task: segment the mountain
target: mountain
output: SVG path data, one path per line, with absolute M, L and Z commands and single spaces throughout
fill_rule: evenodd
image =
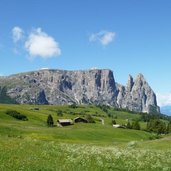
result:
M 19 104 L 74 104 L 86 104 L 109 105 L 121 108 L 125 108 L 132 111 L 141 112 L 146 112 L 155 111 L 159 112 L 159 107 L 157 106 L 156 95 L 150 87 L 142 74 L 138 74 L 135 80 L 129 74 L 128 82 L 126 86 L 121 85 L 115 82 L 114 76 L 112 71 L 108 69 L 97 69 L 78 71 L 55 70 L 51 70 L 45 69 L 46 70 L 32 71 L 34 72 L 21 73 L 5 77 L 0 77 L 0 87 L 7 87 L 7 95 L 12 98 L 16 100 Z
M 171 106 L 162 106 L 161 109 L 161 113 L 164 114 L 171 116 Z

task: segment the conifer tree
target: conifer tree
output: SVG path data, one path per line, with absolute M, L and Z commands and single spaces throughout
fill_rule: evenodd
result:
M 54 123 L 53 118 L 49 113 L 47 120 L 47 125 L 51 127 L 52 127 Z

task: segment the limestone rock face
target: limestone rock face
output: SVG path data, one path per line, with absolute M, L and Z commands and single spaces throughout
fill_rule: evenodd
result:
M 142 74 L 139 74 L 135 80 L 135 82 L 131 76 L 129 76 L 127 85 L 125 86 L 116 83 L 112 71 L 107 69 L 97 69 L 81 71 L 52 70 L 43 70 L 35 71 L 27 73 L 23 73 L 0 78 L 0 86 L 6 86 L 10 97 L 15 98 L 18 103 L 25 104 L 74 104 L 72 103 L 81 104 L 101 104 L 113 106 L 121 108 L 126 108 L 133 111 L 144 112 L 149 112 L 151 106 L 157 109 L 156 97 L 154 93 L 148 84 L 145 80 Z
M 159 112 L 159 109 L 157 105 L 156 96 L 152 89 L 151 88 L 146 81 L 143 75 L 142 74 L 138 74 L 138 75 L 135 80 L 135 82 L 132 77 L 133 76 L 129 76 L 127 86 L 125 87 L 126 91 L 124 91 L 121 103 L 119 103 L 119 106 L 122 108 L 126 108 L 132 111 L 143 112 L 151 112 L 152 108 Z M 118 103 L 120 100 L 118 95 Z M 118 87 L 119 93 L 120 91 Z

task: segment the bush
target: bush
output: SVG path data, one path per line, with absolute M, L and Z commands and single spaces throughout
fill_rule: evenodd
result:
M 86 118 L 89 124 L 90 123 L 95 123 L 95 122 L 94 118 L 90 115 L 87 115 Z
M 131 129 L 132 129 L 132 126 L 130 122 L 128 120 L 126 127 L 126 128 Z
M 133 121 L 132 124 L 132 129 L 139 130 L 140 130 L 140 125 L 138 121 Z
M 14 110 L 9 110 L 5 112 L 7 113 L 6 114 L 11 116 L 19 120 L 27 121 L 28 119 L 25 115 L 21 114 L 18 112 Z
M 170 120 L 167 126 L 167 133 L 171 133 L 171 122 Z
M 57 112 L 57 116 L 63 116 L 62 110 L 58 110 Z
M 115 125 L 116 123 L 116 121 L 114 120 L 112 120 L 112 125 Z
M 74 109 L 79 107 L 75 104 L 72 104 L 68 107 L 73 108 L 74 108 Z

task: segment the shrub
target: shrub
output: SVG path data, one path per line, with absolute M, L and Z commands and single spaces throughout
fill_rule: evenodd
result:
M 126 127 L 126 128 L 131 129 L 132 129 L 132 126 L 130 122 L 128 120 Z
M 171 133 L 171 122 L 170 120 L 167 126 L 167 133 Z
M 27 121 L 28 120 L 27 116 L 24 115 L 19 113 L 20 112 L 18 112 L 14 110 L 9 110 L 5 112 L 7 113 L 6 114 L 11 116 L 19 120 Z
M 58 110 L 57 112 L 57 116 L 63 116 L 62 110 Z
M 132 124 L 132 129 L 139 130 L 140 130 L 140 125 L 138 121 L 133 121 Z
M 89 123 L 95 123 L 95 122 L 94 118 L 90 115 L 87 115 L 86 118 Z
M 115 125 L 116 123 L 116 121 L 114 120 L 112 120 L 112 125 Z
M 74 108 L 74 109 L 79 107 L 75 104 L 72 104 L 68 107 L 73 108 Z

